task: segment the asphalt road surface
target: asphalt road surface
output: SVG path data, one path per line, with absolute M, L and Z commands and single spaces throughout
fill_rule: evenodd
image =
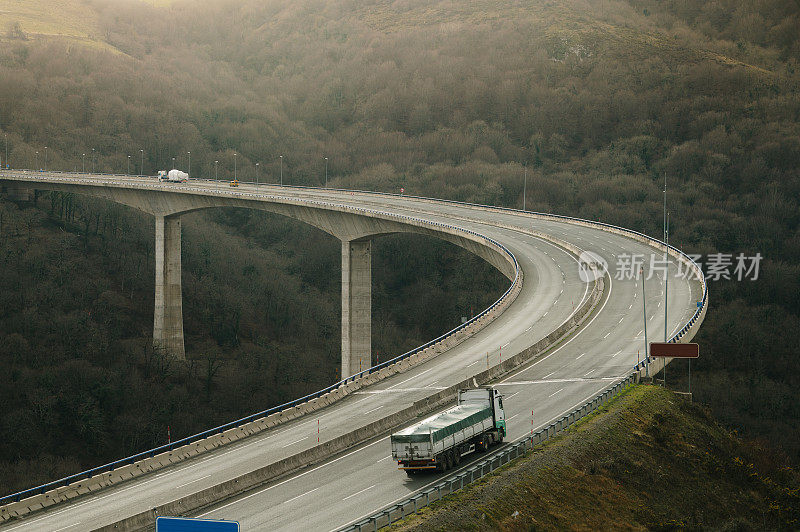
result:
M 647 322 L 648 341 L 663 341 L 665 290 L 663 272 L 645 281 L 647 316 L 642 313 L 643 288 L 641 279 L 615 278 L 614 265 L 633 254 L 664 256 L 654 249 L 626 237 L 559 221 L 539 221 L 518 214 L 490 212 L 460 205 L 309 189 L 291 191 L 293 195 L 403 214 L 464 227 L 494 238 L 513 252 L 525 274 L 523 291 L 504 313 L 475 336 L 426 363 L 360 391 L 323 410 L 185 462 L 1 527 L 0 530 L 84 530 L 101 526 L 217 484 L 317 445 L 318 435 L 321 443 L 410 406 L 413 402 L 475 374 L 529 347 L 564 322 L 588 295 L 588 284 L 579 279 L 577 260 L 556 245 L 520 232 L 491 225 L 498 222 L 546 232 L 603 257 L 610 265 L 611 281 L 597 309 L 578 332 L 543 358 L 496 383 L 503 390 L 510 441 L 514 441 L 543 426 L 622 377 L 636 364 L 645 345 L 644 326 Z M 387 434 L 353 448 L 335 458 L 200 512 L 197 516 L 240 521 L 243 530 L 311 530 L 330 531 L 345 526 L 446 477 L 433 474 L 409 478 L 391 459 Z M 674 277 L 679 265 L 670 263 L 668 333 L 679 330 L 693 314 L 701 290 L 699 282 Z M 279 187 L 242 185 L 239 190 L 274 194 Z M 228 185 L 202 182 L 189 183 L 200 193 Z

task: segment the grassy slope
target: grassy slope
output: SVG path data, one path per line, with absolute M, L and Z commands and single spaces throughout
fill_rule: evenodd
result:
M 533 454 L 514 462 L 483 480 L 395 527 L 404 530 L 496 529 L 501 530 L 578 529 L 653 529 L 694 528 L 754 529 L 796 529 L 800 515 L 799 478 L 795 471 L 776 466 L 768 454 L 719 426 L 702 407 L 685 402 L 661 388 L 640 386 L 633 388 L 600 412 Z

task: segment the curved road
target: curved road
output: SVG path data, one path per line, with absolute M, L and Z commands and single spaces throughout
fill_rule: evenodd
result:
M 406 198 L 333 191 L 241 185 L 241 191 L 289 195 L 387 211 L 460 226 L 496 239 L 514 253 L 525 275 L 523 289 L 508 310 L 476 335 L 428 362 L 362 390 L 309 417 L 301 418 L 161 471 L 134 479 L 86 498 L 39 513 L 0 528 L 0 530 L 81 530 L 99 527 L 238 476 L 269 463 L 317 445 L 317 427 L 322 442 L 408 407 L 415 401 L 458 382 L 530 346 L 563 323 L 588 295 L 587 284 L 579 279 L 576 259 L 558 246 L 521 232 L 493 225 L 497 222 L 547 233 L 603 257 L 612 268 L 620 255 L 659 253 L 652 248 L 630 238 L 566 222 L 534 219 L 519 213 L 490 211 L 461 205 Z M 664 340 L 664 282 L 663 274 L 646 281 L 647 318 L 642 316 L 642 281 L 613 278 L 596 310 L 574 336 L 541 359 L 496 383 L 504 390 L 510 441 L 525 437 L 531 430 L 531 410 L 535 410 L 534 428 L 542 427 L 626 374 L 638 360 L 636 351 L 644 349 L 643 324 L 647 319 L 648 341 Z M 351 523 L 444 478 L 433 474 L 410 479 L 391 461 L 387 435 L 350 449 L 344 454 L 201 512 L 202 517 L 239 520 L 243 530 L 293 530 L 302 524 L 304 529 L 328 531 Z M 689 320 L 700 297 L 700 283 L 670 277 L 668 330 L 671 335 Z M 192 188 L 213 190 L 225 185 L 193 181 Z M 678 266 L 670 262 L 672 276 Z

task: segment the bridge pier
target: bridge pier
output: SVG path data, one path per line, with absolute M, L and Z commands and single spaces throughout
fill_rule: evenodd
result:
M 181 272 L 181 223 L 179 215 L 163 216 L 155 215 L 155 301 L 153 342 L 155 347 L 178 359 L 185 359 L 182 311 Z
M 342 365 L 341 374 L 343 379 L 371 367 L 371 240 L 342 240 Z

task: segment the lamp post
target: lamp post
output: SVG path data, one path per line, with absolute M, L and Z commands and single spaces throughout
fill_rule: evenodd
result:
M 7 169 L 9 167 L 8 156 L 8 148 L 7 133 L 4 133 L 5 145 L 5 157 L 6 165 Z
M 215 180 L 218 180 L 218 160 L 216 160 L 214 161 L 215 167 Z
M 639 270 L 642 282 L 642 293 L 644 326 L 643 333 L 644 331 L 645 360 L 646 378 L 649 378 L 649 357 L 647 337 L 647 321 L 646 308 L 645 285 L 645 278 L 643 274 L 643 269 L 641 266 Z
M 237 153 L 234 153 L 234 169 L 235 167 L 234 181 L 238 181 L 237 172 Z
M 256 183 L 258 186 L 259 182 L 259 162 L 255 163 L 256 171 Z
M 125 175 L 130 175 L 130 170 L 131 156 L 129 155 L 127 155 L 128 165 L 127 174 Z
M 38 171 L 38 151 L 35 151 L 35 159 L 34 170 L 37 171 Z
M 172 157 L 172 169 L 175 169 L 175 164 L 176 158 L 174 157 Z
M 283 155 L 280 155 L 280 186 L 283 186 Z
M 668 215 L 666 206 L 667 202 L 667 180 L 666 173 L 664 173 L 664 229 L 665 257 L 666 268 L 664 277 L 665 285 L 664 295 L 665 299 L 665 314 L 664 337 L 664 342 L 667 342 L 668 329 L 667 316 L 668 288 L 669 267 L 668 242 Z
M 327 188 L 328 184 L 328 157 L 325 157 L 325 188 Z
M 141 156 L 140 175 L 144 176 L 143 167 L 143 163 L 144 153 L 143 149 L 140 149 Z
M 524 168 L 524 176 L 523 197 L 523 211 L 527 210 L 526 209 L 526 198 L 527 176 L 527 166 L 525 163 Z
M 47 169 L 47 160 L 48 148 L 46 145 L 44 148 L 44 159 L 45 157 L 44 166 L 44 170 L 46 173 Z
M 189 151 L 187 151 L 188 159 L 188 173 L 191 177 L 191 152 Z
M 82 153 L 82 173 L 86 174 L 85 169 L 85 153 Z
M 92 172 L 94 175 L 95 171 L 95 150 L 96 149 L 92 148 L 92 154 L 91 152 L 92 162 Z

